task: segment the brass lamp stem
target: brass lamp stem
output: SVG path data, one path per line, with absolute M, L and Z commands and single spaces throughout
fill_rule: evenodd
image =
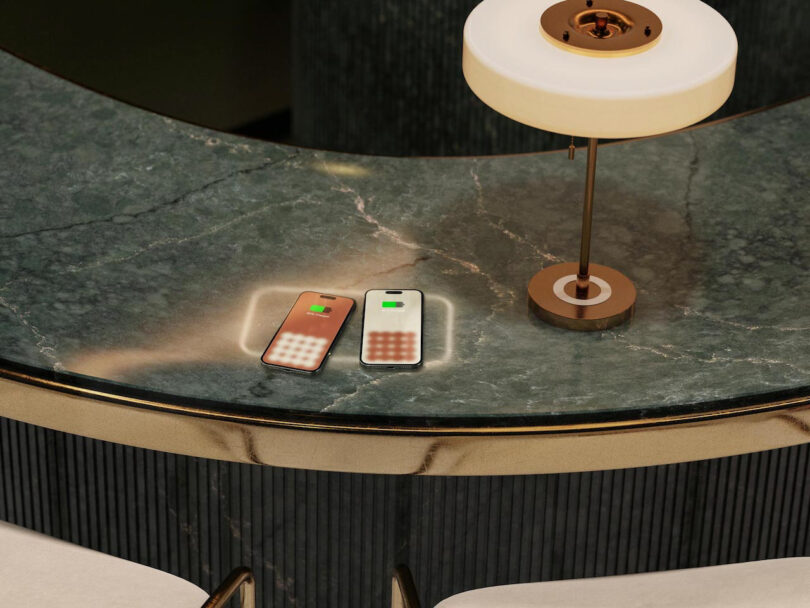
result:
M 609 267 L 597 264 L 592 265 L 593 277 L 590 273 L 591 267 L 589 261 L 597 149 L 598 139 L 589 137 L 587 149 L 587 167 L 581 238 L 580 261 L 556 264 L 543 268 L 532 277 L 528 287 L 528 301 L 530 310 L 541 319 L 559 327 L 577 330 L 604 330 L 629 320 L 633 314 L 636 297 L 636 291 L 631 281 L 621 273 Z
M 589 263 L 592 217 L 597 149 L 598 138 L 589 138 L 587 146 L 587 163 L 586 182 L 582 222 L 582 230 L 579 267 L 576 284 L 577 297 L 587 298 L 589 283 Z

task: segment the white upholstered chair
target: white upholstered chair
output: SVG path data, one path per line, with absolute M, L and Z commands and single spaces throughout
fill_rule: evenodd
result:
M 192 583 L 168 573 L 66 542 L 4 522 L 0 522 L 0 605 L 17 607 L 82 608 L 217 608 L 226 605 L 229 598 L 239 590 L 243 608 L 255 608 L 253 580 L 249 570 L 244 568 L 235 569 L 211 596 Z
M 463 592 L 441 601 L 435 608 L 795 608 L 810 606 L 810 556 L 758 561 L 736 564 L 617 576 L 497 586 Z M 392 608 L 421 608 L 410 573 L 403 565 L 394 570 Z

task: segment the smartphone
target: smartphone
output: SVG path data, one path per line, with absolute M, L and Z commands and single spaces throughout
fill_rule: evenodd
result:
M 416 368 L 422 365 L 423 302 L 424 298 L 422 291 L 412 289 L 376 289 L 365 293 L 360 361 L 362 365 L 369 367 L 394 368 Z
M 260 359 L 266 365 L 287 371 L 315 374 L 320 371 L 355 307 L 355 301 L 350 298 L 307 291 L 300 294 Z

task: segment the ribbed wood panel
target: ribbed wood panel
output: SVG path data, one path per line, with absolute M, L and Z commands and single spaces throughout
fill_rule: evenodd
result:
M 388 605 L 390 570 L 399 561 L 410 564 L 426 606 L 459 591 L 487 585 L 658 570 L 810 554 L 810 445 L 735 457 L 677 465 L 575 474 L 497 477 L 421 478 L 310 472 L 218 462 L 115 445 L 0 419 L 0 519 L 178 574 L 210 591 L 234 565 L 247 564 L 256 571 L 262 607 L 363 607 Z
M 496 154 L 564 148 L 569 144 L 565 137 L 523 126 L 495 112 L 479 101 L 466 85 L 461 71 L 462 33 L 465 19 L 480 0 L 357 0 L 353 2 L 330 2 L 298 0 L 292 3 L 292 141 L 301 145 L 361 153 L 400 155 Z M 810 22 L 810 4 L 803 0 L 783 0 L 777 4 L 756 0 L 706 0 L 723 15 L 736 30 L 740 48 L 735 88 L 729 101 L 711 119 L 730 115 L 810 93 L 810 72 L 806 68 L 806 33 L 795 24 Z

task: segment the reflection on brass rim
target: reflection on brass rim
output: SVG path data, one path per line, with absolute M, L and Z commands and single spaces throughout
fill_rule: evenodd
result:
M 327 422 L 305 421 L 218 411 L 192 406 L 188 406 L 139 398 L 75 386 L 56 381 L 43 379 L 27 374 L 0 368 L 0 377 L 93 399 L 103 402 L 112 402 L 163 411 L 236 422 L 312 430 L 440 435 L 447 434 L 525 434 L 579 432 L 594 432 L 694 422 L 806 406 L 810 406 L 810 397 L 799 397 L 770 402 L 732 407 L 709 411 L 637 419 L 575 423 L 565 423 L 557 425 L 520 425 L 499 427 L 445 426 L 427 426 L 387 425 L 331 421 Z
M 554 473 L 627 468 L 706 459 L 784 447 L 810 441 L 810 396 L 701 414 L 636 421 L 497 428 L 427 428 L 286 420 L 238 414 L 221 414 L 207 409 L 121 396 L 36 378 L 22 373 L 5 371 L 0 377 L 0 416 L 68 433 L 141 448 L 219 460 L 315 470 L 384 474 L 444 475 L 501 475 Z

